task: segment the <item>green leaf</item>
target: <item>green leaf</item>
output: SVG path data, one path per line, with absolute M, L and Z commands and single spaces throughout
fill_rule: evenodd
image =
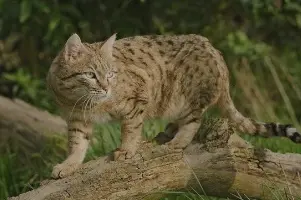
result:
M 61 20 L 57 17 L 52 19 L 51 20 L 48 26 L 49 31 L 52 32 L 58 25 L 60 21 Z
M 4 73 L 3 75 L 3 79 L 4 78 L 7 80 L 12 81 L 16 81 L 16 76 L 12 74 L 6 73 Z
M 21 3 L 20 14 L 19 19 L 21 23 L 24 23 L 30 16 L 32 9 L 32 5 L 31 1 L 25 0 L 23 0 Z
M 50 13 L 50 9 L 48 5 L 44 2 L 42 1 L 34 1 L 34 7 L 38 8 L 40 10 L 44 13 L 49 14 Z
M 1 8 L 3 8 L 4 0 L 0 0 L 0 10 L 4 10 Z
M 299 28 L 301 28 L 301 14 L 297 14 L 296 17 L 296 23 Z
M 79 10 L 75 7 L 68 5 L 65 6 L 61 5 L 60 8 L 61 12 L 65 13 L 69 15 L 73 18 L 77 18 L 78 19 L 82 18 L 82 16 Z

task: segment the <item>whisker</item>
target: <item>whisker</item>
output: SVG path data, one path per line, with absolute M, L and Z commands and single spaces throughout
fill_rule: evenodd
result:
M 69 116 L 68 121 L 71 119 L 74 109 L 77 103 L 84 97 L 88 95 L 89 94 L 84 94 L 86 95 L 81 96 L 75 103 L 73 107 Z
M 91 97 L 89 108 L 91 113 L 94 112 L 95 98 L 95 94 L 92 94 Z
M 85 121 L 85 107 L 86 103 L 88 100 L 90 96 L 90 94 L 89 94 L 84 101 L 82 105 L 82 111 L 84 119 Z
M 92 112 L 92 110 L 94 106 L 94 100 L 95 94 L 93 94 L 91 98 L 90 105 L 90 109 Z
M 90 98 L 90 100 L 88 105 L 90 116 L 93 108 L 93 106 L 92 108 L 93 104 L 94 95 L 92 94 Z
M 88 99 L 86 102 L 84 112 L 84 120 L 86 125 L 86 121 L 87 122 L 85 113 L 87 110 L 87 106 L 88 106 L 90 102 L 92 97 L 94 96 L 90 95 L 89 95 L 87 99 Z

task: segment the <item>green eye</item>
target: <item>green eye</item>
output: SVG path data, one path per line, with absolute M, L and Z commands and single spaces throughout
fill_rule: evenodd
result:
M 108 74 L 107 72 L 107 78 L 112 78 L 115 74 L 113 72 L 109 72 Z
M 95 78 L 96 78 L 96 77 L 95 73 L 91 72 L 87 72 L 86 75 L 87 77 L 92 79 Z

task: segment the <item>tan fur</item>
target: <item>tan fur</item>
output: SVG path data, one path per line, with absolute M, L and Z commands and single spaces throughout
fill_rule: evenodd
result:
M 167 144 L 173 148 L 184 148 L 190 143 L 199 127 L 202 114 L 212 105 L 218 103 L 222 111 L 242 130 L 254 134 L 259 128 L 265 132 L 265 128 L 242 116 L 235 108 L 229 94 L 229 83 L 228 70 L 221 54 L 209 42 L 206 38 L 196 35 L 166 36 L 136 36 L 115 41 L 115 34 L 105 42 L 89 44 L 82 43 L 76 33 L 70 37 L 62 51 L 58 54 L 51 67 L 47 78 L 49 87 L 54 94 L 58 103 L 61 107 L 69 126 L 69 141 L 70 153 L 68 158 L 63 163 L 56 166 L 53 172 L 53 177 L 63 177 L 73 172 L 83 160 L 92 130 L 94 120 L 105 122 L 112 120 L 121 120 L 122 143 L 119 150 L 115 151 L 115 159 L 131 158 L 134 154 L 141 140 L 142 123 L 147 119 L 158 117 L 167 118 L 175 123 L 177 128 L 172 130 L 178 131 L 175 138 Z

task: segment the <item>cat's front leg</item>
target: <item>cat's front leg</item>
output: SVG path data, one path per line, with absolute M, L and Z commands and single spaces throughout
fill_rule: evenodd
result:
M 142 139 L 142 133 L 143 121 L 142 117 L 135 117 L 137 118 L 129 119 L 124 119 L 121 123 L 121 144 L 120 148 L 115 151 L 114 154 L 114 160 L 123 160 L 128 159 L 134 156 L 137 150 Z
M 88 148 L 90 139 L 92 132 L 92 124 L 90 123 L 85 122 L 81 121 L 70 121 L 68 124 L 68 138 L 69 154 L 66 160 L 61 163 L 54 166 L 52 173 L 52 177 L 55 178 L 62 178 L 67 176 L 73 173 L 79 166 L 83 161 L 85 157 L 86 152 Z

